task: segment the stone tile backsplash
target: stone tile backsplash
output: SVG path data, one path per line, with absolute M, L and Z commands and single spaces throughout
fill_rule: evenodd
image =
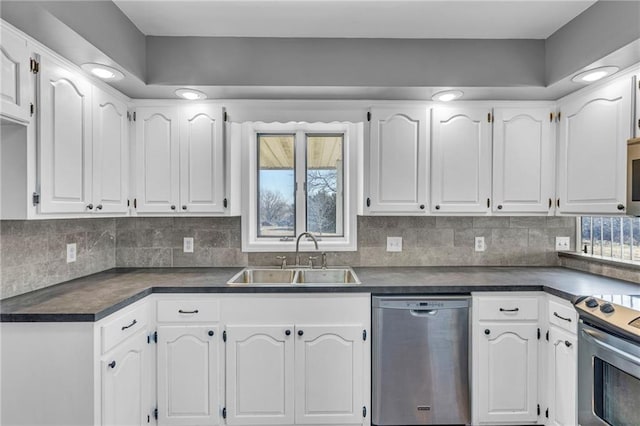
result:
M 2 283 L 0 297 L 4 298 L 115 267 L 189 267 L 277 265 L 276 255 L 287 255 L 289 265 L 295 261 L 293 253 L 245 253 L 241 252 L 240 217 L 208 218 L 204 217 L 170 218 L 152 218 L 82 219 L 67 220 L 0 221 L 0 272 Z M 328 252 L 328 264 L 333 265 L 372 266 L 435 266 L 508 265 L 555 266 L 559 264 L 555 249 L 555 236 L 570 236 L 573 245 L 575 238 L 575 218 L 566 217 L 432 217 L 358 217 L 358 252 Z M 398 236 L 403 238 L 403 251 L 398 253 L 386 252 L 386 236 Z M 66 264 L 66 245 L 69 241 L 78 243 L 78 254 L 76 263 Z M 194 237 L 194 253 L 182 253 L 183 237 Z M 474 252 L 474 240 L 476 236 L 485 236 L 486 252 Z M 306 262 L 306 253 L 301 258 Z

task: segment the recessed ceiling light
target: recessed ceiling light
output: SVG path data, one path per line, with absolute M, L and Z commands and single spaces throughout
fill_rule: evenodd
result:
M 113 81 L 121 80 L 125 76 L 122 72 L 117 69 L 110 66 L 105 65 L 96 63 L 86 63 L 81 65 L 82 69 L 104 80 Z
M 188 100 L 194 100 L 205 99 L 207 98 L 206 94 L 197 90 L 184 88 L 181 88 L 174 91 L 176 95 Z
M 432 95 L 432 100 L 436 101 L 447 102 L 457 99 L 463 96 L 463 92 L 459 90 L 447 90 L 445 91 L 441 91 L 436 93 Z
M 577 74 L 572 78 L 572 81 L 580 83 L 590 83 L 601 79 L 609 75 L 616 73 L 620 68 L 616 66 L 604 66 L 596 68 L 584 71 Z

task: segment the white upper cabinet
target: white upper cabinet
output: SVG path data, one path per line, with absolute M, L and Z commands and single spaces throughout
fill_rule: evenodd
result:
M 177 211 L 179 200 L 179 115 L 177 107 L 139 107 L 136 111 L 136 147 L 135 151 L 136 159 L 136 210 L 140 213 L 172 213 Z
M 369 157 L 369 192 L 365 211 L 372 213 L 421 214 L 428 212 L 427 198 L 429 157 L 428 144 L 428 110 L 424 108 L 405 108 L 401 109 L 381 108 L 372 108 L 370 128 L 371 135 Z
M 580 214 L 603 214 L 624 213 L 626 194 L 626 141 L 631 137 L 631 96 L 632 92 L 630 79 L 621 79 L 598 89 L 560 103 L 561 121 L 560 125 L 558 175 L 558 209 L 559 213 Z
M 554 204 L 554 183 L 555 163 L 552 121 L 553 117 L 551 108 L 495 108 L 493 134 L 493 193 L 492 208 L 494 213 L 552 213 Z
M 92 168 L 93 172 L 92 189 L 92 197 L 95 211 L 99 213 L 127 213 L 128 209 L 127 205 L 128 135 L 128 129 L 127 108 L 125 104 L 101 90 L 94 87 L 93 92 L 93 157 Z
M 206 103 L 180 106 L 140 107 L 136 109 L 136 213 L 180 214 L 185 213 L 208 214 L 221 214 L 226 212 L 224 130 L 223 107 Z
M 25 122 L 30 120 L 29 87 L 30 60 L 27 41 L 10 30 L 3 26 L 1 29 L 0 44 L 0 65 L 1 69 L 0 82 L 0 114 L 5 117 Z
M 439 108 L 433 108 L 432 152 L 431 159 L 432 211 L 439 213 L 488 213 L 490 209 L 491 181 L 491 110 L 487 108 Z
M 223 109 L 219 106 L 209 104 L 184 106 L 181 111 L 180 134 L 180 197 L 181 211 L 193 213 L 221 213 L 225 211 L 224 202 L 225 195 L 224 164 L 224 132 Z
M 82 77 L 43 55 L 40 62 L 39 86 L 40 100 L 39 104 L 40 112 L 39 141 L 41 200 L 40 213 L 83 213 L 92 211 L 91 198 L 91 85 Z

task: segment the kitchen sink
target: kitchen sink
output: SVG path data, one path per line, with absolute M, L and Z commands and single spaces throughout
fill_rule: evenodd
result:
M 253 268 L 245 268 L 233 277 L 226 283 L 230 285 L 265 286 L 320 286 L 343 285 L 356 285 L 361 284 L 353 270 L 348 267 L 342 267 L 340 268 L 316 269 L 305 269 L 301 268 L 283 269 Z
M 351 268 L 341 268 L 339 269 L 299 270 L 297 275 L 296 284 L 305 285 L 321 285 L 344 284 L 356 285 L 361 283 L 360 282 Z
M 227 284 L 234 285 L 291 285 L 296 277 L 296 270 L 268 269 L 260 269 L 246 268 L 231 279 Z

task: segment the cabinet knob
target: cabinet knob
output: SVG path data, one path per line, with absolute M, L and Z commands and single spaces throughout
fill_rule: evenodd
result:
M 101 210 L 103 209 L 103 205 L 102 204 L 98 204 L 96 207 L 97 210 Z
M 109 367 L 113 369 L 114 367 L 115 369 L 116 363 L 115 359 L 114 361 L 110 362 L 108 365 Z
M 435 208 L 436 210 L 440 210 L 440 205 L 436 205 Z
M 209 336 L 214 336 L 214 332 L 213 330 L 209 330 L 208 333 Z
M 618 204 L 617 209 L 621 211 L 625 209 L 625 206 L 622 204 Z
M 423 204 L 422 204 L 418 207 L 422 210 L 426 209 L 425 208 L 425 205 Z
M 303 330 L 298 330 L 297 334 L 299 335 L 297 336 L 303 336 L 304 333 Z
M 291 335 L 291 330 L 287 330 L 289 329 L 285 330 L 285 335 L 287 336 Z
M 485 335 L 489 335 L 490 334 L 490 330 L 489 329 L 485 329 L 484 332 Z
M 498 205 L 497 208 L 498 210 L 502 210 L 503 206 L 502 205 Z
M 176 206 L 175 205 L 171 205 L 170 209 L 171 207 L 171 210 L 176 210 Z
M 572 343 L 568 341 L 566 341 L 564 342 L 566 347 L 568 347 L 568 348 L 572 346 Z
M 187 206 L 186 205 L 182 205 L 182 210 L 187 210 Z
M 89 210 L 92 210 L 94 206 L 92 205 L 94 204 L 89 204 L 85 207 Z

